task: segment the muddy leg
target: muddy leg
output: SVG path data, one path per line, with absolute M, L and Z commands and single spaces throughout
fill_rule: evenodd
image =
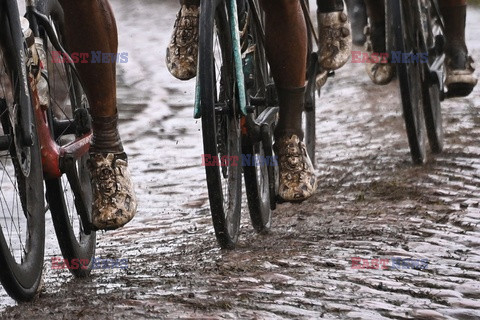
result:
M 441 0 L 440 3 L 441 10 L 445 23 L 446 47 L 446 55 L 447 77 L 445 83 L 448 89 L 449 95 L 454 96 L 465 96 L 470 94 L 477 82 L 477 78 L 474 76 L 473 59 L 468 55 L 468 51 L 465 40 L 465 30 L 467 7 L 466 0 Z
M 118 120 L 116 102 L 116 64 L 114 60 L 107 63 L 78 63 L 77 67 L 89 101 L 93 127 L 93 138 L 90 153 L 90 168 L 93 193 L 93 229 L 115 229 L 122 226 L 132 219 L 136 211 L 137 203 L 127 164 L 127 158 L 124 152 L 118 129 Z M 109 2 L 105 0 L 60 0 L 65 14 L 65 29 L 67 46 L 71 52 L 90 53 L 95 50 L 104 53 L 117 53 L 118 44 L 116 23 Z
M 307 154 L 305 144 L 303 143 L 302 114 L 304 107 L 305 78 L 306 70 L 307 44 L 307 32 L 305 20 L 298 0 L 263 0 L 262 4 L 266 18 L 266 48 L 273 75 L 277 88 L 280 108 L 278 125 L 275 132 L 275 147 L 278 157 L 280 177 L 279 182 L 279 196 L 287 201 L 301 201 L 311 196 L 315 190 L 317 185 L 313 167 Z
M 385 4 L 383 0 L 365 0 L 367 11 L 369 18 L 369 25 L 366 31 L 367 40 L 366 45 L 368 53 L 377 53 L 382 54 L 386 53 L 386 48 L 385 15 Z M 380 63 L 366 62 L 365 66 L 367 73 L 372 81 L 376 84 L 383 85 L 388 84 L 393 78 L 395 70 L 391 63 Z
M 262 5 L 265 11 L 266 19 L 266 49 L 275 82 L 281 96 L 280 105 L 280 115 L 279 124 L 277 128 L 277 135 L 282 135 L 288 133 L 293 133 L 302 137 L 301 119 L 303 110 L 304 98 L 302 94 L 297 94 L 297 92 L 302 90 L 305 85 L 306 64 L 307 50 L 307 42 L 306 25 L 300 5 L 299 1 L 295 0 L 263 0 Z

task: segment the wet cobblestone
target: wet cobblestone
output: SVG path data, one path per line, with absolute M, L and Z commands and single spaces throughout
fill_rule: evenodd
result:
M 119 66 L 119 98 L 122 115 L 122 129 L 139 198 L 139 212 L 133 222 L 120 230 L 99 235 L 97 257 L 128 258 L 128 269 L 95 270 L 89 279 L 73 279 L 66 270 L 51 270 L 50 258 L 61 255 L 54 238 L 50 238 L 45 263 L 45 285 L 37 301 L 18 306 L 0 290 L 1 318 L 102 319 L 159 318 L 206 319 L 284 319 L 288 318 L 359 319 L 454 319 L 475 320 L 480 316 L 480 86 L 467 98 L 450 100 L 443 103 L 446 144 L 444 154 L 431 158 L 423 168 L 411 164 L 402 116 L 397 82 L 381 87 L 371 84 L 361 64 L 348 64 L 324 87 L 317 111 L 317 167 L 320 184 L 318 191 L 311 199 L 300 204 L 281 204 L 274 213 L 271 233 L 257 235 L 250 225 L 245 206 L 239 246 L 235 251 L 221 251 L 216 244 L 209 213 L 204 170 L 201 166 L 202 143 L 200 123 L 192 118 L 192 108 L 194 81 L 183 83 L 170 78 L 164 63 L 164 52 L 177 7 L 174 1 L 141 1 L 114 0 L 113 4 L 119 25 L 120 51 L 129 51 L 129 64 Z M 382 270 L 352 268 L 352 257 L 389 259 L 396 257 L 429 260 L 428 267 L 423 270 L 390 268 Z M 475 60 L 480 61 L 479 25 L 480 9 L 471 9 L 468 19 L 468 41 Z

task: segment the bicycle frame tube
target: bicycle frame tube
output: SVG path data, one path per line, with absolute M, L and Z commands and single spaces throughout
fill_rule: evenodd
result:
M 232 38 L 232 44 L 237 87 L 238 91 L 239 104 L 242 115 L 247 115 L 246 97 L 244 76 L 243 69 L 241 49 L 240 42 L 240 33 L 239 29 L 237 5 L 237 0 L 226 0 Z M 196 87 L 196 91 L 194 109 L 194 118 L 201 118 L 200 88 L 201 85 L 197 79 Z
M 77 161 L 80 158 L 89 151 L 92 134 L 91 132 L 75 139 L 73 142 L 61 147 L 55 143 L 48 125 L 46 113 L 40 106 L 38 96 L 35 88 L 33 93 L 34 99 L 35 117 L 37 125 L 37 130 L 41 148 L 41 154 L 43 171 L 46 178 L 59 178 L 66 172 L 67 168 L 64 168 L 64 163 L 63 159 L 70 157 Z M 29 80 L 34 82 L 34 79 Z
M 232 45 L 234 57 L 234 63 L 236 71 L 236 77 L 239 100 L 239 104 L 242 115 L 247 115 L 245 85 L 243 69 L 241 49 L 240 42 L 240 38 L 238 18 L 237 4 L 236 0 L 229 0 L 229 4 L 228 8 L 230 19 L 230 25 L 232 37 Z

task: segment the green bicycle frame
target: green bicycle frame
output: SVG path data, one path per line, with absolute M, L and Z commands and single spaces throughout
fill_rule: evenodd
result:
M 236 0 L 226 0 L 232 38 L 232 43 L 234 63 L 236 78 L 236 82 L 238 91 L 238 95 L 240 110 L 243 115 L 247 115 L 246 97 L 244 81 L 244 76 L 242 62 L 242 58 L 240 42 L 239 24 L 238 19 L 237 4 Z M 200 88 L 199 77 L 197 76 L 194 110 L 194 118 L 201 118 Z

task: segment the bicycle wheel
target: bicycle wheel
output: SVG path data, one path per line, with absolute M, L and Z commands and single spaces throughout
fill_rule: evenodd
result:
M 316 146 L 316 79 L 319 66 L 318 61 L 318 56 L 316 52 L 314 52 L 314 45 L 315 41 L 311 23 L 307 23 L 307 33 L 308 37 L 307 50 L 308 54 L 307 61 L 307 83 L 305 95 L 305 109 L 302 118 L 304 134 L 304 139 L 306 146 L 307 152 L 315 168 L 316 166 L 315 156 Z M 301 0 L 305 2 L 305 7 L 309 9 L 309 3 L 305 0 Z M 305 16 L 308 12 L 304 12 Z M 310 19 L 309 15 L 306 19 Z
M 271 220 L 270 193 L 268 175 L 268 164 L 262 163 L 264 164 L 257 164 L 247 165 L 243 167 L 246 191 L 247 198 L 251 221 L 254 228 L 257 232 L 262 232 L 267 230 L 270 228 Z M 242 147 L 244 155 L 248 156 L 257 157 L 260 159 L 265 159 L 265 154 L 262 143 L 260 143 L 253 145 L 249 143 Z
M 213 224 L 218 242 L 222 248 L 233 248 L 237 242 L 240 224 L 241 206 L 241 174 L 240 155 L 241 141 L 240 118 L 238 110 L 232 44 L 225 0 L 201 1 L 201 15 L 200 20 L 198 74 L 200 86 L 200 97 L 202 113 L 202 129 L 204 149 L 206 160 L 218 160 L 205 164 L 208 191 Z
M 422 80 L 422 67 L 417 59 L 417 62 L 399 63 L 396 64 L 402 100 L 403 112 L 412 159 L 415 164 L 421 164 L 425 162 L 426 158 L 426 132 L 423 103 Z M 418 13 L 416 0 L 412 1 L 400 0 L 389 0 L 387 21 L 389 21 L 394 40 L 393 44 L 396 51 L 407 54 L 417 54 L 422 52 L 420 49 L 420 31 L 416 23 Z
M 248 206 L 252 225 L 257 232 L 267 231 L 271 223 L 271 208 L 275 206 L 275 199 L 270 197 L 271 192 L 269 181 L 269 166 L 275 165 L 266 157 L 265 146 L 261 138 L 255 140 L 249 135 L 247 122 L 257 119 L 260 114 L 267 108 L 269 97 L 267 91 L 268 84 L 273 83 L 273 81 L 269 75 L 269 71 L 263 41 L 264 37 L 262 24 L 263 22 L 263 17 L 260 13 L 260 8 L 257 1 L 250 1 L 248 8 L 248 30 L 247 35 L 243 37 L 242 50 L 244 58 L 244 69 L 247 94 L 247 104 L 251 106 L 255 106 L 254 112 L 248 115 L 249 119 L 243 122 L 242 151 L 242 162 Z M 255 100 L 261 101 L 260 105 L 255 105 Z M 269 137 L 273 139 L 273 131 Z
M 432 152 L 437 154 L 442 152 L 444 144 L 443 141 L 443 131 L 442 116 L 440 98 L 440 90 L 438 84 L 426 82 L 423 87 L 424 93 L 424 107 L 425 117 L 427 132 L 430 148 Z
M 45 203 L 44 205 L 42 166 L 41 161 L 35 121 L 32 122 L 33 146 L 26 147 L 21 144 L 19 123 L 22 116 L 16 97 L 14 84 L 22 83 L 27 79 L 21 79 L 18 74 L 20 70 L 6 67 L 14 64 L 5 62 L 13 52 L 0 51 L 0 120 L 1 124 L 0 143 L 0 163 L 1 167 L 0 182 L 0 279 L 5 289 L 12 298 L 19 301 L 28 301 L 34 297 L 40 285 L 43 267 L 45 232 L 44 225 Z M 13 74 L 6 74 L 9 70 Z
M 92 191 L 89 171 L 87 167 L 88 153 L 72 164 L 75 170 L 70 170 L 57 179 L 46 179 L 46 193 L 58 241 L 64 258 L 71 262 L 75 260 L 79 262 L 79 268 L 70 270 L 75 277 L 84 277 L 90 275 L 96 242 L 96 233 L 84 229 L 85 222 L 82 217 L 91 217 Z M 90 131 L 88 111 L 88 103 L 79 80 L 68 63 L 54 63 L 53 53 L 59 50 L 53 46 L 51 40 L 43 28 L 39 28 L 43 41 L 43 45 L 46 50 L 48 77 L 50 92 L 49 108 L 47 114 L 47 120 L 52 130 L 52 135 L 59 146 L 64 146 L 73 141 L 78 137 Z M 61 46 L 65 48 L 61 28 L 62 23 L 51 20 L 56 34 L 55 38 Z M 72 187 L 72 181 L 79 184 L 79 188 Z M 54 15 L 59 19 L 60 15 Z
M 443 84 L 445 71 L 444 60 L 444 46 L 445 40 L 442 29 L 442 24 L 441 19 L 432 0 L 421 0 L 421 7 L 422 12 L 421 17 L 422 18 L 421 25 L 424 26 L 423 37 L 425 44 L 425 52 L 429 52 L 428 63 L 424 64 L 424 73 L 422 85 L 424 100 L 424 109 L 427 133 L 430 147 L 432 153 L 440 153 L 443 149 L 443 130 L 441 106 L 441 95 Z

